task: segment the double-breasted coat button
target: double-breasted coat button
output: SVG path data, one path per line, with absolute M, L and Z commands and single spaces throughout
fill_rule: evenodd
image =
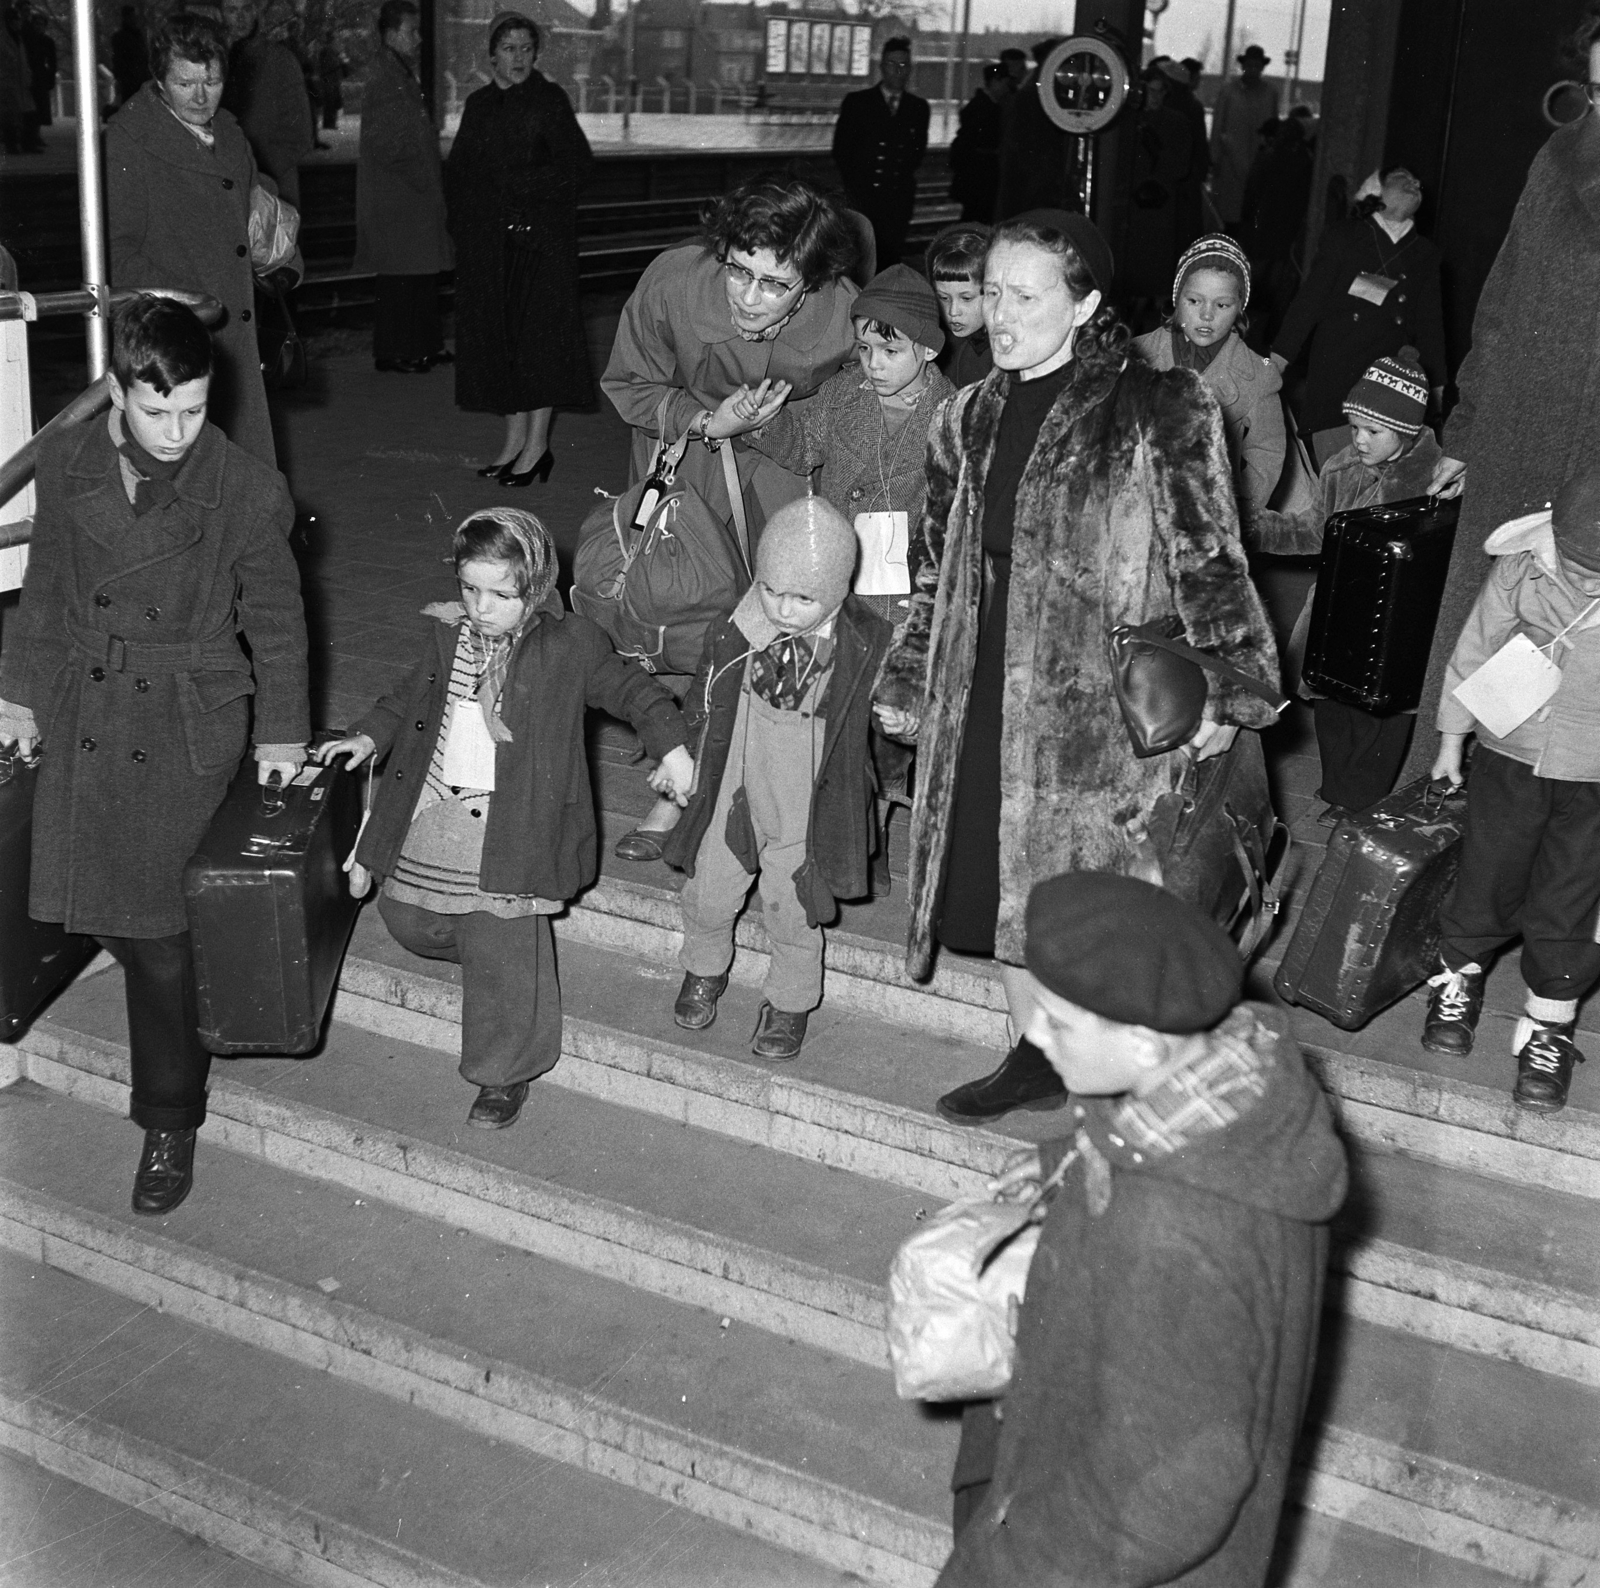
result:
M 243 310 L 240 317 L 242 322 L 248 322 L 251 320 L 252 314 L 250 310 Z
M 143 615 L 146 621 L 153 622 L 157 621 L 159 617 L 160 611 L 159 607 L 151 606 L 146 609 Z
M 82 748 L 87 752 L 93 752 L 96 748 L 96 740 L 91 737 L 85 737 L 81 742 Z
M 89 676 L 92 681 L 99 682 L 104 681 L 106 675 L 103 667 L 96 666 L 90 670 Z
M 143 693 L 148 692 L 150 687 L 148 679 L 140 677 L 135 679 L 133 686 L 136 692 Z
M 136 763 L 144 763 L 147 758 L 146 752 L 141 749 L 135 749 L 131 754 L 131 760 Z
M 111 597 L 103 591 L 97 593 L 94 598 L 96 606 L 101 608 L 105 608 L 111 606 Z
M 415 726 L 418 731 L 425 731 L 425 721 L 422 719 L 417 719 Z
M 244 244 L 240 244 L 236 246 L 235 252 L 237 257 L 245 257 L 248 250 Z
M 235 186 L 233 178 L 222 178 L 222 185 L 225 190 L 230 190 Z

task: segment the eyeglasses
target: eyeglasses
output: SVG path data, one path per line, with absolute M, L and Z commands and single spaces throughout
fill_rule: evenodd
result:
M 780 300 L 804 284 L 799 281 L 783 281 L 765 276 L 759 276 L 732 260 L 723 259 L 722 266 L 730 281 L 743 293 L 754 283 L 764 298 L 775 301 Z
M 1600 82 L 1590 81 L 1585 84 L 1585 91 L 1590 104 L 1600 106 Z

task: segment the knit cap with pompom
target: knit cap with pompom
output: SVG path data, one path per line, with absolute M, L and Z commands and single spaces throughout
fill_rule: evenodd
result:
M 1368 368 L 1346 398 L 1343 407 L 1345 413 L 1386 427 L 1408 437 L 1418 435 L 1426 422 L 1429 389 L 1417 350 L 1408 346 L 1395 355 L 1381 358 Z
M 780 507 L 768 520 L 761 534 L 756 557 L 756 577 L 774 593 L 806 595 L 831 612 L 842 604 L 850 589 L 859 545 L 853 527 L 833 505 L 820 497 L 808 496 Z

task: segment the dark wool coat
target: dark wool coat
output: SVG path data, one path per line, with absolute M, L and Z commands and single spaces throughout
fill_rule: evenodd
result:
M 1472 346 L 1457 375 L 1459 399 L 1444 430 L 1444 453 L 1470 465 L 1458 529 L 1420 708 L 1424 722 L 1432 723 L 1441 695 L 1446 663 L 1491 565 L 1482 543 L 1500 523 L 1544 507 L 1572 476 L 1591 463 L 1600 420 L 1600 117 L 1590 115 L 1554 133 L 1534 160 L 1509 230 L 1479 297 L 1472 330 Z M 1417 734 L 1405 776 L 1424 776 L 1438 747 L 1431 734 Z
M 136 92 L 108 123 L 105 134 L 109 270 L 114 288 L 166 287 L 210 294 L 223 304 L 226 319 L 214 332 L 215 362 L 208 416 L 233 442 L 274 468 L 275 454 L 254 322 L 254 295 L 248 233 L 251 189 L 257 182 L 274 189 L 271 178 L 262 179 L 244 136 L 231 114 L 219 110 L 212 125 L 216 146 L 207 148 L 177 121 L 150 82 Z
M 363 90 L 357 178 L 357 246 L 353 270 L 384 275 L 431 275 L 452 267 L 454 256 L 447 227 L 439 139 L 416 77 L 405 60 L 392 49 L 382 45 L 374 54 Z
M 807 400 L 850 356 L 856 339 L 849 308 L 858 291 L 848 279 L 831 282 L 804 296 L 797 310 L 772 341 L 743 341 L 733 324 L 721 266 L 715 254 L 696 243 L 664 251 L 649 266 L 624 307 L 601 386 L 623 421 L 632 427 L 631 479 L 645 477 L 654 446 L 659 409 L 665 398 L 668 439 L 679 438 L 700 411 L 715 408 L 741 384 L 757 385 L 765 377 L 791 383 L 791 406 Z M 805 479 L 742 447 L 735 449 L 753 534 L 778 507 L 805 494 Z M 720 459 L 698 443 L 687 450 L 677 478 L 694 487 L 718 515 L 731 515 Z
M 30 914 L 81 932 L 134 937 L 164 936 L 187 929 L 180 879 L 244 754 L 252 729 L 256 744 L 300 744 L 308 740 L 307 643 L 297 570 L 287 544 L 294 511 L 283 478 L 206 424 L 176 482 L 177 503 L 134 517 L 106 422 L 98 418 L 45 439 L 37 471 L 38 511 L 21 603 L 0 657 L 0 698 L 31 708 L 46 747 L 35 799 Z
M 949 148 L 950 184 L 949 197 L 963 206 L 963 217 L 987 223 L 992 220 L 998 191 L 1000 150 L 1003 124 L 1002 107 L 980 86 L 959 112 L 959 129 Z
M 260 168 L 276 182 L 280 194 L 298 209 L 300 205 L 298 165 L 314 150 L 315 134 L 304 72 L 296 54 L 285 44 L 269 38 L 259 29 L 248 38 L 232 46 L 222 106 L 236 118 L 250 145 Z
M 1174 788 L 1188 760 L 1181 754 L 1135 759 L 1111 687 L 1105 640 L 1110 627 L 1179 614 L 1191 644 L 1276 687 L 1277 655 L 1265 611 L 1247 575 L 1221 418 L 1215 399 L 1191 371 L 1156 372 L 1133 358 L 1121 367 L 1078 368 L 1046 418 L 1017 490 L 1007 629 L 1001 772 L 1000 899 L 995 953 L 1005 962 L 1022 963 L 1024 905 L 1034 882 L 1068 869 L 1126 870 L 1135 863 L 1130 831 Z M 976 653 L 984 576 L 982 545 L 983 491 L 1012 375 L 997 369 L 979 385 L 964 388 L 939 409 L 929 441 L 927 505 L 915 540 L 912 607 L 891 648 L 874 695 L 885 705 L 919 714 L 918 783 L 912 821 L 908 970 L 916 978 L 927 976 Z M 1210 674 L 1208 715 L 1257 729 L 1276 719 L 1261 699 Z
M 891 217 L 908 222 L 915 204 L 916 172 L 926 153 L 930 115 L 930 102 L 907 90 L 902 92 L 897 108 L 892 114 L 880 86 L 875 85 L 844 96 L 833 133 L 832 154 L 851 206 L 876 219 Z
M 869 745 L 873 680 L 882 661 L 891 633 L 890 625 L 853 597 L 847 597 L 836 619 L 834 660 L 818 711 L 825 720 L 822 754 L 813 787 L 806 862 L 794 879 L 810 925 L 828 924 L 837 914 L 836 901 L 860 898 L 868 891 L 868 868 L 875 842 L 874 780 Z M 693 876 L 700 846 L 709 828 L 729 755 L 747 665 L 736 661 L 750 650 L 748 642 L 729 615 L 708 630 L 705 650 L 686 704 L 697 769 L 696 787 L 685 812 L 664 843 L 664 859 Z M 745 828 L 736 834 L 730 818 L 729 846 L 753 875 L 760 864 L 746 816 Z
M 1408 344 L 1417 348 L 1431 387 L 1442 385 L 1447 377 L 1438 248 L 1414 227 L 1397 244 L 1368 216 L 1333 227 L 1325 234 L 1314 263 L 1274 339 L 1273 350 L 1292 363 L 1310 342 L 1300 428 L 1311 433 L 1343 423 L 1342 405 L 1352 388 L 1375 359 L 1397 353 Z M 1390 277 L 1396 283 L 1381 306 L 1350 294 L 1351 283 L 1363 272 Z
M 600 708 L 634 725 L 652 758 L 688 742 L 688 732 L 672 697 L 643 670 L 617 656 L 603 630 L 551 600 L 518 641 L 501 695 L 500 712 L 513 738 L 495 747 L 496 784 L 484 838 L 480 885 L 487 892 L 533 896 L 554 901 L 568 900 L 593 882 L 598 872 L 596 817 L 584 741 L 585 708 Z M 401 684 L 350 730 L 373 738 L 379 758 L 388 756 L 357 858 L 380 878 L 391 875 L 403 846 L 440 732 L 458 638 L 458 625 L 440 623 L 419 660 Z
M 593 401 L 593 382 L 579 302 L 577 204 L 592 165 L 592 153 L 563 88 L 534 71 L 524 83 L 504 90 L 492 82 L 469 95 L 445 169 L 450 231 L 456 246 L 456 401 L 463 410 L 506 414 L 553 406 L 582 407 Z M 529 228 L 515 247 L 509 242 L 507 227 L 513 224 Z
M 1070 1167 L 1042 1225 L 1018 1325 L 1015 1370 L 1005 1401 L 990 1487 L 938 1579 L 938 1588 L 1155 1588 L 1259 1588 L 1266 1579 L 1315 1358 L 1330 1221 L 1346 1196 L 1347 1165 L 1325 1101 L 1278 1011 L 1247 1004 L 1227 1024 L 1270 1056 L 1266 1091 L 1240 1119 L 1167 1154 L 1143 1152 L 1116 1132 L 1117 1098 L 1085 1098 L 1076 1105 L 1081 1129 L 1110 1167 L 1110 1202 L 1097 1217 L 1088 1207 L 1082 1159 Z M 1046 1143 L 1040 1157 L 1048 1174 L 1074 1143 Z

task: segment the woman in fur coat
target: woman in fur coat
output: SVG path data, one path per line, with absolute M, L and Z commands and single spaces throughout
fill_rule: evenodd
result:
M 1101 300 L 1113 274 L 1109 246 L 1084 216 L 1043 209 L 998 228 L 985 264 L 985 316 L 997 367 L 981 384 L 962 389 L 937 412 L 929 442 L 927 495 L 910 614 L 887 655 L 874 696 L 886 732 L 916 740 L 922 772 L 912 819 L 908 972 L 928 976 L 935 940 L 957 952 L 994 955 L 1004 969 L 1021 965 L 1024 905 L 1033 882 L 1065 870 L 1099 869 L 1160 879 L 1148 833 L 1157 800 L 1175 789 L 1194 760 L 1232 753 L 1261 761 L 1258 741 L 1233 744 L 1238 728 L 1266 727 L 1275 716 L 1259 698 L 1211 674 L 1204 720 L 1189 745 L 1167 755 L 1135 759 L 1111 684 L 1105 640 L 1112 626 L 1178 614 L 1189 643 L 1274 686 L 1278 660 L 1265 612 L 1248 578 L 1218 404 L 1191 370 L 1157 372 L 1130 356 L 1128 332 Z M 1065 1095 L 1037 1048 L 1020 1041 L 997 1072 L 939 1099 L 944 1117 L 968 1124 Z

